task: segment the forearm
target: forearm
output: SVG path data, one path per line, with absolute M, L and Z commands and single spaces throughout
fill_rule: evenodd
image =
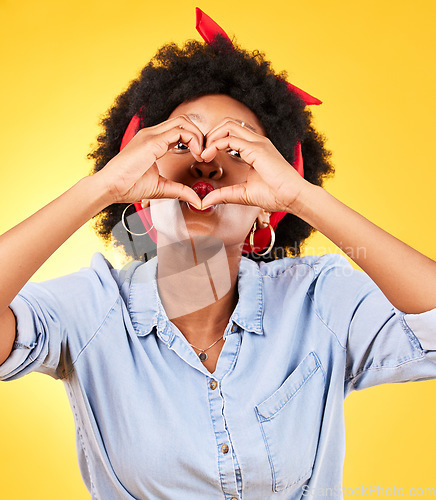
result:
M 67 191 L 27 219 L 0 236 L 0 261 L 2 265 L 2 272 L 0 276 L 0 314 L 2 314 L 22 287 L 50 256 L 79 228 L 110 203 L 109 198 L 98 174 L 83 178 Z
M 400 310 L 407 313 L 420 313 L 436 307 L 436 262 L 420 253 L 374 224 L 335 198 L 322 188 L 310 185 L 302 194 L 297 215 L 321 232 L 340 248 L 371 277 L 391 303 Z

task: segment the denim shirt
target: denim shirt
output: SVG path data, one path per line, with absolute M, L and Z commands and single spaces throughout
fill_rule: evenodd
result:
M 179 330 L 170 322 L 160 301 L 156 279 L 157 258 L 143 264 L 135 261 L 125 273 L 114 270 L 101 254 L 94 255 L 91 267 L 47 282 L 27 284 L 10 306 L 17 317 L 18 335 L 11 355 L 0 367 L 0 378 L 10 381 L 35 370 L 63 380 L 75 419 L 79 465 L 86 485 L 94 499 L 202 500 L 227 499 L 297 499 L 319 488 L 340 487 L 345 450 L 344 399 L 351 391 L 387 382 L 422 380 L 436 377 L 436 309 L 420 314 L 404 314 L 393 307 L 367 275 L 352 268 L 344 257 L 335 254 L 318 257 L 288 258 L 265 264 L 242 258 L 239 275 L 239 300 L 224 333 L 225 342 L 213 375 L 207 370 Z

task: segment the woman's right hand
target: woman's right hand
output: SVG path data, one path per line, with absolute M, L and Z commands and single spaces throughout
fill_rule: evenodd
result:
M 203 135 L 199 128 L 184 114 L 151 127 L 141 129 L 125 147 L 125 148 L 107 163 L 104 168 L 94 175 L 99 176 L 113 203 L 132 203 L 143 199 L 174 198 L 186 201 L 200 209 L 201 201 L 197 194 L 189 187 L 180 183 L 169 180 L 159 174 L 156 161 L 168 152 L 171 146 L 176 144 L 180 141 L 189 147 L 191 153 L 196 161 L 203 161 L 200 155 L 203 149 Z
M 177 198 L 188 202 L 201 209 L 201 201 L 195 192 L 189 187 L 160 176 L 156 161 L 164 155 L 172 145 L 180 141 L 189 146 L 191 154 L 198 161 L 202 161 L 200 156 L 203 146 L 203 133 L 185 116 L 179 116 L 152 127 L 140 130 L 121 152 L 114 157 L 98 173 L 83 178 L 63 194 L 0 237 L 0 261 L 5 268 L 0 277 L 0 364 L 10 356 L 16 334 L 16 323 L 14 315 L 8 307 L 17 294 L 39 268 L 75 231 L 110 204 L 115 203 L 130 203 L 145 199 L 158 198 Z

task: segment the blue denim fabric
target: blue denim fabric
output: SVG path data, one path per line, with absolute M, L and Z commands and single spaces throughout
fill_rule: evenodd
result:
M 436 377 L 436 310 L 411 316 L 394 309 L 367 275 L 354 269 L 339 255 L 283 259 L 262 265 L 242 258 L 239 279 L 239 301 L 225 331 L 225 343 L 214 374 L 208 372 L 177 328 L 168 319 L 159 298 L 156 280 L 156 258 L 145 264 L 133 263 L 127 272 L 116 272 L 100 253 L 95 255 L 90 268 L 48 282 L 27 284 L 11 305 L 18 322 L 18 337 L 12 354 L 0 367 L 1 379 L 12 380 L 35 370 L 63 380 L 75 418 L 79 464 L 85 482 L 94 499 L 108 500 L 123 499 L 175 500 L 184 499 L 297 499 L 310 489 L 341 486 L 345 446 L 343 398 L 353 390 L 387 382 L 422 380 Z

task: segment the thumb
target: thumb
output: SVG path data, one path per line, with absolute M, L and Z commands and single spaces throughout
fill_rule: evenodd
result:
M 160 177 L 161 185 L 159 196 L 156 198 L 170 198 L 177 199 L 188 202 L 196 208 L 200 209 L 201 205 L 201 201 L 199 197 L 196 192 L 189 187 L 183 184 L 166 179 L 167 178 Z
M 246 194 L 246 183 L 228 186 L 214 190 L 205 196 L 202 200 L 202 210 L 214 205 L 222 203 L 230 203 L 246 205 L 249 204 Z

